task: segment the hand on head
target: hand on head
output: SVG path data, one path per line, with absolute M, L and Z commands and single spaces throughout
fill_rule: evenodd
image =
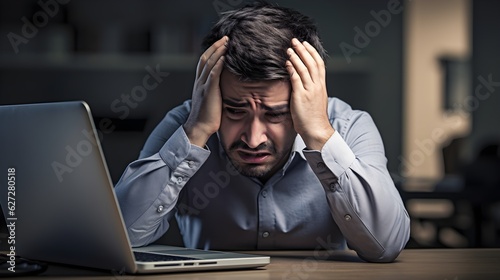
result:
M 219 84 L 220 80 L 220 75 L 224 65 L 224 56 L 228 40 L 227 35 L 217 41 L 202 54 L 198 63 L 196 73 L 196 79 L 194 85 L 192 96 L 192 106 L 190 114 L 184 126 L 187 135 L 193 145 L 204 146 L 209 137 L 218 130 L 220 126 L 222 102 L 221 93 Z
M 301 135 L 309 149 L 320 150 L 333 133 L 334 131 L 329 122 L 327 112 L 328 96 L 326 86 L 326 71 L 324 61 L 314 47 L 306 41 L 301 42 L 295 38 L 291 42 L 292 47 L 287 50 L 290 59 L 286 62 L 286 67 L 290 75 L 290 79 L 292 87 L 292 91 L 290 99 L 290 108 L 295 130 Z

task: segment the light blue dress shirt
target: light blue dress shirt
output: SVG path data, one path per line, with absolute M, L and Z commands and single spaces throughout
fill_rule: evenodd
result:
M 257 179 L 240 175 L 228 159 L 218 140 L 218 135 L 214 134 L 203 148 L 191 145 L 182 127 L 189 114 L 190 100 L 170 111 L 149 137 L 139 159 L 129 165 L 115 188 L 132 246 L 142 246 L 154 242 L 169 229 L 169 219 L 176 218 L 186 247 L 219 250 L 321 249 L 328 250 L 345 248 L 345 243 L 367 261 L 380 262 L 394 261 L 409 239 L 409 217 L 398 192 L 387 170 L 383 142 L 375 125 L 368 113 L 351 109 L 349 105 L 336 98 L 329 98 L 328 110 L 330 121 L 335 132 L 320 151 L 306 150 L 302 138 L 297 135 L 290 158 L 282 170 L 273 175 L 264 185 Z

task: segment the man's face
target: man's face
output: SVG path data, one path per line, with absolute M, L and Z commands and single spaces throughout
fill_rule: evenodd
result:
M 290 84 L 284 81 L 240 82 L 238 77 L 225 70 L 221 74 L 220 84 L 222 93 L 222 116 L 219 134 L 223 147 L 232 163 L 243 175 L 258 178 L 265 181 L 269 178 L 286 163 L 296 136 L 289 108 Z

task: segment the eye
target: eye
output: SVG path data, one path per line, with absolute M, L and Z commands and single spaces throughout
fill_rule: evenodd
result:
M 270 122 L 275 123 L 279 123 L 284 121 L 288 118 L 289 114 L 289 112 L 267 112 L 266 115 L 267 120 Z
M 238 109 L 229 107 L 225 107 L 224 109 L 228 118 L 233 120 L 237 120 L 241 119 L 245 116 L 246 112 L 245 110 Z

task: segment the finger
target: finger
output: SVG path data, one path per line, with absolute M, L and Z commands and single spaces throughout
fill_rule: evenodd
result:
M 287 52 L 289 56 L 289 60 L 291 63 L 295 71 L 296 79 L 300 79 L 303 88 L 308 88 L 306 87 L 312 83 L 313 83 L 310 75 L 309 71 L 304 63 L 298 55 L 293 49 L 289 48 Z
M 317 77 L 318 73 L 318 66 L 315 60 L 309 51 L 306 47 L 305 45 L 295 38 L 293 39 L 292 40 L 292 47 L 306 67 L 307 68 L 311 78 L 314 81 L 313 77 Z
M 207 80 L 208 86 L 208 92 L 220 92 L 217 89 L 219 88 L 220 78 L 223 68 L 224 64 L 224 56 L 221 56 L 215 64 L 214 66 L 209 73 Z
M 295 92 L 304 88 L 301 78 L 298 74 L 293 64 L 290 60 L 287 60 L 286 64 L 286 68 L 290 76 L 290 80 L 292 87 L 292 92 Z
M 196 73 L 198 78 L 200 76 L 203 69 L 206 63 L 213 53 L 220 47 L 224 45 L 227 41 L 227 36 L 225 36 L 220 39 L 211 45 L 200 57 L 197 67 L 197 71 Z
M 316 83 L 316 79 L 319 79 L 319 81 L 324 81 L 326 76 L 326 69 L 325 64 L 323 59 L 318 52 L 311 44 L 306 41 L 304 41 L 303 45 L 307 50 L 313 58 L 317 66 L 318 75 L 320 75 L 318 77 L 314 76 L 312 76 L 314 82 L 315 81 Z
M 196 73 L 196 77 L 202 77 L 204 69 L 208 67 L 210 70 L 218 60 L 225 50 L 227 45 L 228 37 L 224 36 L 207 49 L 201 56 L 198 63 Z M 206 79 L 206 75 L 202 80 L 205 81 Z
M 213 69 L 220 59 L 225 53 L 226 49 L 223 45 L 213 53 L 206 63 L 199 78 L 199 82 L 203 83 L 204 84 L 208 82 L 211 77 Z

